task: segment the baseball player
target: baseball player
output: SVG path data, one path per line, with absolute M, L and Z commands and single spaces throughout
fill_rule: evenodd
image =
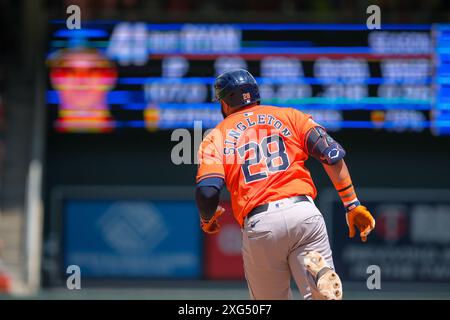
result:
M 234 217 L 242 228 L 242 250 L 245 274 L 251 299 L 291 299 L 290 278 L 293 277 L 304 299 L 342 299 L 342 285 L 339 277 L 334 270 L 332 255 L 323 216 L 314 203 L 317 192 L 309 171 L 304 164 L 310 155 L 321 162 L 338 193 L 346 210 L 346 219 L 349 229 L 349 236 L 354 238 L 357 227 L 362 241 L 366 241 L 368 235 L 375 226 L 375 220 L 367 209 L 359 202 L 346 165 L 343 159 L 347 152 L 318 124 L 309 115 L 292 108 L 283 108 L 260 104 L 259 88 L 253 76 L 246 70 L 239 69 L 226 72 L 217 77 L 214 84 L 215 100 L 219 100 L 224 118 L 203 140 L 198 152 L 199 164 L 196 180 L 196 199 L 203 231 L 210 234 L 217 233 L 220 229 L 218 219 L 225 210 L 218 205 L 221 190 L 225 184 L 230 193 Z

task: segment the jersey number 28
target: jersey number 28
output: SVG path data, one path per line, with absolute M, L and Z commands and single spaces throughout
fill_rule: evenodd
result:
M 274 173 L 286 170 L 289 166 L 289 160 L 283 139 L 277 133 L 263 138 L 260 143 L 252 141 L 238 148 L 237 150 L 240 157 L 245 160 L 241 167 L 246 183 L 249 183 L 267 178 L 270 173 Z M 264 167 L 258 172 L 250 173 L 250 166 L 258 164 L 264 161 L 267 171 Z M 249 154 L 248 158 L 245 157 Z

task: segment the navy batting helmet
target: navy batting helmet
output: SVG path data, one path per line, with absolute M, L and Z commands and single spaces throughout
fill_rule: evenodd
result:
M 214 101 L 222 100 L 231 107 L 239 108 L 260 101 L 259 89 L 256 81 L 252 75 L 247 70 L 241 69 L 237 69 L 235 70 L 227 71 L 216 78 L 214 85 L 215 96 Z

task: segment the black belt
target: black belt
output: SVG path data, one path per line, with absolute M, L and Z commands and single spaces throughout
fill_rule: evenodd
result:
M 246 218 L 249 218 L 254 215 L 259 213 L 267 211 L 269 206 L 269 203 L 268 203 L 256 207 L 247 214 Z M 289 199 L 294 203 L 305 201 L 309 201 L 308 197 L 304 195 L 300 195 L 298 196 L 294 196 L 287 199 Z M 283 200 L 278 200 L 281 201 Z

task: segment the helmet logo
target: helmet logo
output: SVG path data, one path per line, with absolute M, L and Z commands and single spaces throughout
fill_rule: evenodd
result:
M 243 100 L 246 100 L 246 103 L 249 103 L 251 98 L 251 97 L 250 93 L 246 92 L 248 93 L 243 93 L 242 98 L 243 96 Z

